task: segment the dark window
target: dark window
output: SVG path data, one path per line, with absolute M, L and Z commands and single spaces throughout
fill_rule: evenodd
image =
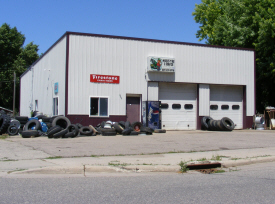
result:
M 172 109 L 181 109 L 181 104 L 173 104 L 172 107 Z
M 90 98 L 90 116 L 108 116 L 108 98 Z
M 232 110 L 239 110 L 240 108 L 240 106 L 238 105 L 232 105 Z
M 161 103 L 160 108 L 163 109 L 168 109 L 169 107 L 170 106 L 166 103 Z
M 193 108 L 193 104 L 186 104 L 185 103 L 184 108 L 188 110 L 192 110 Z
M 218 105 L 210 105 L 210 110 L 218 110 Z
M 223 110 L 229 110 L 229 105 L 222 105 L 221 108 Z

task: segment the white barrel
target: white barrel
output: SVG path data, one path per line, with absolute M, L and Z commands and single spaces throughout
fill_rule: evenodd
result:
M 265 122 L 264 118 L 262 117 L 256 117 L 255 119 L 255 123 L 258 124 L 264 124 Z
M 270 124 L 271 129 L 275 129 L 275 119 L 271 119 Z

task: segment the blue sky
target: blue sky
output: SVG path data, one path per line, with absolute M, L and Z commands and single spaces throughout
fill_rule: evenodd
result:
M 63 35 L 67 31 L 90 33 L 111 35 L 144 38 L 175 41 L 197 43 L 205 43 L 198 41 L 195 35 L 200 25 L 196 23 L 192 14 L 196 4 L 200 4 L 202 0 L 106 0 L 0 0 L 0 16 L 1 24 L 6 23 L 12 27 L 16 27 L 26 38 L 25 44 L 33 41 L 35 44 L 39 45 L 39 53 L 43 53 Z

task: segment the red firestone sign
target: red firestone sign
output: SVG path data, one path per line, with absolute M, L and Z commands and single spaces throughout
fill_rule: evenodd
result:
M 119 84 L 119 80 L 120 78 L 119 76 L 109 75 L 105 75 L 91 74 L 90 77 L 90 82 L 99 83 L 110 83 Z

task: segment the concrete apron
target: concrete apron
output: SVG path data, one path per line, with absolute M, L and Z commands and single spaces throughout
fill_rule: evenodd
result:
M 208 161 L 213 162 L 220 162 L 223 168 L 238 167 L 238 166 L 264 162 L 275 162 L 275 149 L 270 142 L 275 138 L 272 131 L 265 131 L 260 133 L 255 131 L 234 131 L 230 134 L 226 133 L 225 141 L 229 136 L 231 142 L 228 146 L 226 142 L 217 146 L 224 147 L 213 151 L 213 143 L 223 142 L 216 139 L 224 137 L 224 133 L 196 131 L 189 132 L 181 131 L 172 132 L 160 135 L 155 134 L 154 137 L 146 138 L 130 138 L 127 145 L 133 145 L 134 142 L 141 141 L 138 145 L 142 146 L 154 145 L 155 149 L 151 152 L 144 154 L 137 151 L 135 155 L 117 155 L 118 149 L 110 145 L 115 141 L 123 143 L 125 139 L 121 136 L 114 137 L 106 139 L 106 137 L 88 138 L 77 138 L 77 140 L 49 140 L 46 138 L 38 138 L 24 139 L 20 137 L 10 138 L 0 142 L 1 151 L 0 166 L 0 177 L 16 175 L 36 175 L 40 174 L 55 175 L 63 175 L 61 174 L 86 176 L 92 174 L 102 172 L 138 173 L 145 172 L 179 172 L 180 168 L 179 164 L 181 161 L 189 163 L 196 163 Z M 79 156 L 80 149 L 87 145 L 87 141 L 92 142 L 96 141 L 101 144 L 100 142 L 108 143 L 108 152 L 114 152 L 113 155 L 107 156 L 98 155 L 85 156 L 87 155 Z M 72 141 L 79 142 L 79 150 L 75 149 L 67 156 L 55 156 L 60 152 L 53 149 L 54 146 L 64 144 L 63 148 L 72 147 L 76 144 Z M 180 150 L 174 147 L 180 143 L 183 147 L 185 143 L 181 143 L 181 141 L 188 141 L 188 148 L 189 152 L 176 153 L 176 151 L 181 151 L 187 148 Z M 174 148 L 176 150 L 169 153 L 160 153 L 166 143 L 170 150 Z M 248 141 L 241 145 L 238 140 L 234 145 L 231 139 L 235 137 L 239 140 Z M 47 143 L 47 147 L 40 148 L 40 145 Z M 198 146 L 202 147 L 204 144 L 204 149 L 197 148 Z M 150 144 L 147 143 L 150 138 Z M 168 152 L 166 148 L 164 152 Z M 160 146 L 159 149 L 155 146 Z

